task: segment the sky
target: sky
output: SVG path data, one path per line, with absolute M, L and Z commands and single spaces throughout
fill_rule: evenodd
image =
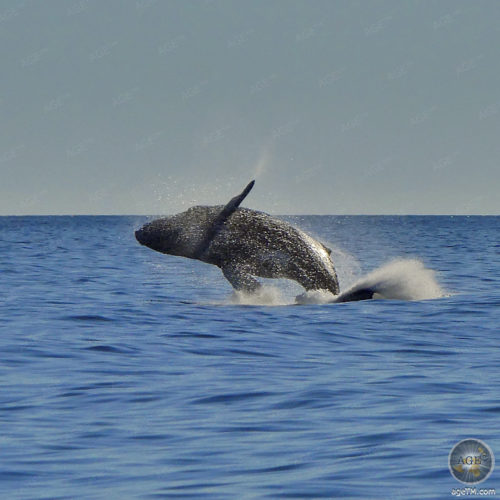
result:
M 224 204 L 254 178 L 257 183 L 243 205 L 274 214 L 500 214 L 500 2 L 496 0 L 197 0 L 18 0 L 0 0 L 0 215 L 47 214 L 171 214 L 195 204 Z

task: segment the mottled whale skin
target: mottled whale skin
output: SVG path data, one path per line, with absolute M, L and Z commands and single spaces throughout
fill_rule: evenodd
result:
M 234 198 L 226 206 L 194 206 L 184 212 L 155 220 L 145 225 L 135 233 L 137 240 L 142 244 L 154 250 L 167 254 L 195 259 L 218 266 L 234 289 L 252 292 L 260 286 L 256 277 L 269 278 L 285 278 L 296 281 L 307 290 L 327 290 L 336 295 L 339 293 L 339 284 L 329 249 L 315 239 L 288 223 L 264 213 L 246 208 L 238 208 L 241 202 L 253 186 L 253 180 L 242 193 Z

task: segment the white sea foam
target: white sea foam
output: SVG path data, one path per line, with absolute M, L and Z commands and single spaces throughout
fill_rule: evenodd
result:
M 256 305 L 277 306 L 295 304 L 322 304 L 331 303 L 345 295 L 367 288 L 375 292 L 374 299 L 386 299 L 416 301 L 440 298 L 447 295 L 437 281 L 435 271 L 426 267 L 421 261 L 414 259 L 399 259 L 390 262 L 378 268 L 354 282 L 354 284 L 337 296 L 326 290 L 319 290 L 307 291 L 293 298 L 292 292 L 296 292 L 296 288 L 292 287 L 288 288 L 266 284 L 253 293 L 234 291 L 229 302 L 236 305 Z
M 288 305 L 294 302 L 284 295 L 283 290 L 276 286 L 266 285 L 259 288 L 259 289 L 252 293 L 240 291 L 234 291 L 230 298 L 230 303 L 237 305 L 260 305 L 273 306 Z
M 423 263 L 415 259 L 397 259 L 373 271 L 366 276 L 357 281 L 354 285 L 340 295 L 348 294 L 361 289 L 368 288 L 376 292 L 373 298 L 378 298 L 402 300 L 422 300 L 439 298 L 445 295 L 444 291 L 436 280 L 436 273 L 431 269 L 425 267 Z
M 297 296 L 295 300 L 297 304 L 305 305 L 310 304 L 321 304 L 330 303 L 334 301 L 337 296 L 336 296 L 327 290 L 310 290 L 312 291 L 307 291 Z

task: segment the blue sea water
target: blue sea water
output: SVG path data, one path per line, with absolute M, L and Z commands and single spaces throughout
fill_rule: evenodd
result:
M 293 305 L 294 288 L 277 283 L 279 299 L 258 305 L 235 304 L 230 287 L 218 269 L 196 261 L 162 255 L 137 244 L 133 232 L 147 219 L 143 217 L 0 217 L 0 497 L 6 499 L 121 498 L 276 498 L 431 499 L 452 498 L 452 489 L 463 486 L 448 471 L 448 455 L 453 445 L 468 436 L 483 439 L 500 458 L 500 312 L 500 217 L 355 216 L 306 216 L 287 219 L 333 247 L 342 287 L 394 258 L 416 258 L 437 272 L 437 279 L 447 293 L 441 298 L 421 301 L 381 300 L 335 304 Z M 500 489 L 500 472 L 496 470 L 480 487 Z

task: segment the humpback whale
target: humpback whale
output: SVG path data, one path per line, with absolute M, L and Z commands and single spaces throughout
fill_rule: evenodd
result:
M 368 299 L 372 298 L 374 292 L 369 289 L 357 290 L 353 293 L 339 294 L 339 286 L 335 268 L 330 256 L 331 250 L 306 233 L 288 223 L 263 212 L 239 207 L 254 185 L 255 181 L 251 181 L 241 193 L 230 200 L 226 205 L 214 206 L 194 206 L 181 213 L 151 221 L 135 232 L 135 236 L 138 242 L 158 252 L 195 259 L 217 266 L 235 290 L 253 292 L 261 286 L 256 278 L 284 278 L 296 281 L 307 291 L 314 290 L 326 290 L 338 296 L 335 301 L 339 302 Z

